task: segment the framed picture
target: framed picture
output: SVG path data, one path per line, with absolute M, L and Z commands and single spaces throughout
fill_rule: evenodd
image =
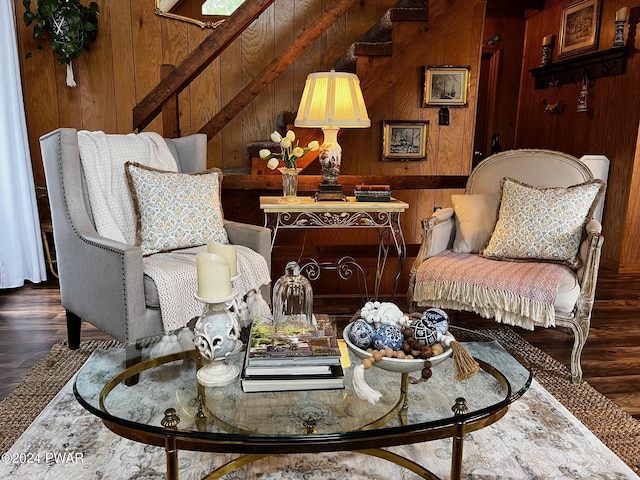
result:
M 465 106 L 467 103 L 467 97 L 469 85 L 469 67 L 461 66 L 427 66 L 425 69 L 425 79 L 423 101 L 423 106 Z
M 582 0 L 562 8 L 563 9 L 558 56 L 562 58 L 597 49 L 598 45 L 598 37 L 600 13 L 600 4 L 601 0 Z
M 425 159 L 426 155 L 426 146 L 428 134 L 428 122 L 424 121 L 383 121 L 383 161 L 397 161 L 420 160 Z

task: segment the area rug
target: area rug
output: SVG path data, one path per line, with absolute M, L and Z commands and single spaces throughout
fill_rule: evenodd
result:
M 533 366 L 536 379 L 528 392 L 510 408 L 509 413 L 498 423 L 468 436 L 464 448 L 463 479 L 635 479 L 640 465 L 640 424 L 586 384 L 576 386 L 570 383 L 568 369 L 530 345 L 508 328 L 490 330 L 506 347 L 523 355 Z M 72 376 L 93 349 L 111 346 L 104 342 L 86 342 L 80 352 L 69 352 L 64 345 L 54 347 L 52 354 L 35 367 L 13 395 L 0 404 L 0 431 L 3 441 L 15 429 L 20 430 L 20 418 L 25 410 L 41 411 L 37 405 L 30 405 L 41 391 L 55 389 L 48 384 L 62 381 L 63 387 L 26 431 L 2 457 L 0 478 L 77 479 L 164 479 L 165 462 L 163 449 L 139 444 L 122 439 L 104 428 L 99 420 L 81 408 L 73 396 L 70 382 L 60 379 Z M 390 463 L 355 453 L 271 456 L 225 476 L 228 480 L 253 479 L 413 479 L 416 475 Z M 451 440 L 444 440 L 394 448 L 396 452 L 418 461 L 444 479 L 449 477 Z M 198 479 L 231 457 L 223 455 L 180 452 L 180 479 Z M 75 367 L 67 359 L 75 356 Z

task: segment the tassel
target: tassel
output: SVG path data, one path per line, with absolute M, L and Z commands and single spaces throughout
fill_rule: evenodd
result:
M 76 87 L 76 83 L 74 79 L 74 75 L 72 66 L 71 62 L 67 64 L 66 71 L 66 83 L 68 87 Z
M 458 381 L 469 379 L 479 371 L 479 365 L 471 355 L 461 343 L 456 341 L 451 335 L 444 335 L 440 334 L 438 337 L 438 341 L 444 345 L 451 348 L 456 372 L 455 375 L 455 380 Z
M 271 311 L 268 303 L 264 300 L 260 291 L 252 290 L 247 294 L 247 298 L 246 302 L 249 308 L 250 318 L 262 317 L 266 317 L 271 315 Z
M 233 310 L 236 314 L 239 327 L 242 328 L 249 326 L 251 322 L 252 318 L 250 314 L 249 308 L 247 303 L 236 298 L 233 301 Z
M 194 349 L 195 345 L 194 341 L 195 337 L 194 332 L 187 327 L 183 327 L 177 334 L 177 338 L 180 345 L 182 351 L 189 351 Z
M 375 390 L 367 384 L 364 378 L 364 367 L 362 364 L 355 367 L 353 373 L 353 384 L 354 390 L 358 396 L 362 399 L 374 404 L 382 397 L 381 393 Z
M 152 347 L 149 353 L 149 358 L 152 359 L 172 354 L 181 352 L 182 348 L 177 337 L 171 334 L 165 334 L 162 338 L 157 344 Z M 171 364 L 178 365 L 182 364 L 184 360 L 178 360 L 174 362 L 170 362 Z
M 452 357 L 455 363 L 455 367 L 456 371 L 455 380 L 458 381 L 469 379 L 479 371 L 479 365 L 471 355 L 461 343 L 453 340 L 450 344 L 453 351 Z

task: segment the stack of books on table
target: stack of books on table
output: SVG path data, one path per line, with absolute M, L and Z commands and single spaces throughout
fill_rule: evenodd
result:
M 263 318 L 254 321 L 251 327 L 250 342 L 247 346 L 244 364 L 241 376 L 241 387 L 244 392 L 257 392 L 332 389 L 344 389 L 344 374 L 341 365 L 341 352 L 334 334 L 327 335 L 321 330 L 300 336 L 297 341 L 283 340 L 278 335 L 274 336 L 270 321 Z
M 355 186 L 354 195 L 359 202 L 390 202 L 391 198 L 391 192 L 390 185 L 371 185 L 361 184 Z

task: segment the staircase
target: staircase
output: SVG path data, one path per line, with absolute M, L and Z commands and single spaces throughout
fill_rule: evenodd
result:
M 400 0 L 394 7 L 388 10 L 378 22 L 368 31 L 363 36 L 359 41 L 353 44 L 343 56 L 336 61 L 334 68 L 338 71 L 357 73 L 357 58 L 361 56 L 391 56 L 393 53 L 393 28 L 394 22 L 405 21 L 424 22 L 428 21 L 428 10 L 427 1 L 421 0 Z
M 392 9 L 387 10 L 378 23 L 365 33 L 359 41 L 353 44 L 349 48 L 334 64 L 334 70 L 356 73 L 360 79 L 365 102 L 368 108 L 397 80 L 397 74 L 392 82 L 382 82 L 379 80 L 388 77 L 387 62 L 379 62 L 381 58 L 393 63 L 394 51 L 396 58 L 401 55 L 405 60 L 409 51 L 415 51 L 413 40 L 417 34 L 422 33 L 427 27 L 428 15 L 428 2 L 424 0 L 399 0 Z M 322 142 L 323 134 L 319 129 L 295 129 L 293 125 L 297 112 L 286 111 L 280 114 L 276 122 L 277 129 L 282 135 L 289 129 L 294 130 L 300 145 L 306 145 L 314 139 Z M 251 175 L 267 175 L 280 174 L 277 170 L 273 171 L 266 168 L 266 160 L 259 158 L 258 151 L 264 148 L 274 151 L 279 151 L 279 145 L 269 140 L 252 142 L 247 145 L 247 154 L 251 161 Z M 316 161 L 318 152 L 310 152 L 298 161 L 298 166 L 304 170 L 306 174 L 316 174 L 320 171 Z M 376 82 L 384 83 L 384 89 L 367 87 L 362 79 L 376 79 Z
M 420 49 L 412 48 L 412 39 L 427 28 L 428 9 L 427 0 L 399 0 L 395 6 L 387 11 L 376 25 L 363 35 L 360 41 L 352 45 L 344 55 L 335 62 L 335 70 L 357 73 L 360 78 L 366 105 L 370 106 L 396 81 L 402 70 L 394 73 L 387 69 L 400 54 L 404 58 Z M 163 134 L 168 137 L 180 136 L 178 124 L 179 113 L 178 95 L 246 29 L 274 0 L 247 0 L 219 27 L 177 67 L 163 65 L 163 80 L 133 109 L 134 129 L 143 130 L 162 110 L 163 114 Z M 211 139 L 248 104 L 294 62 L 297 57 L 355 3 L 355 0 L 336 0 L 331 8 L 306 27 L 304 31 L 289 47 L 246 87 L 216 113 L 198 133 L 204 133 Z M 266 161 L 259 159 L 258 152 L 263 147 L 277 152 L 278 147 L 270 141 L 256 141 L 247 146 L 249 156 L 252 160 L 252 175 L 273 173 L 266 168 Z M 296 132 L 301 145 L 306 145 L 309 141 L 323 139 L 320 129 L 301 129 Z M 293 127 L 296 112 L 283 112 L 277 122 L 277 128 L 283 132 Z M 317 157 L 317 152 L 311 152 L 297 163 L 305 170 Z

